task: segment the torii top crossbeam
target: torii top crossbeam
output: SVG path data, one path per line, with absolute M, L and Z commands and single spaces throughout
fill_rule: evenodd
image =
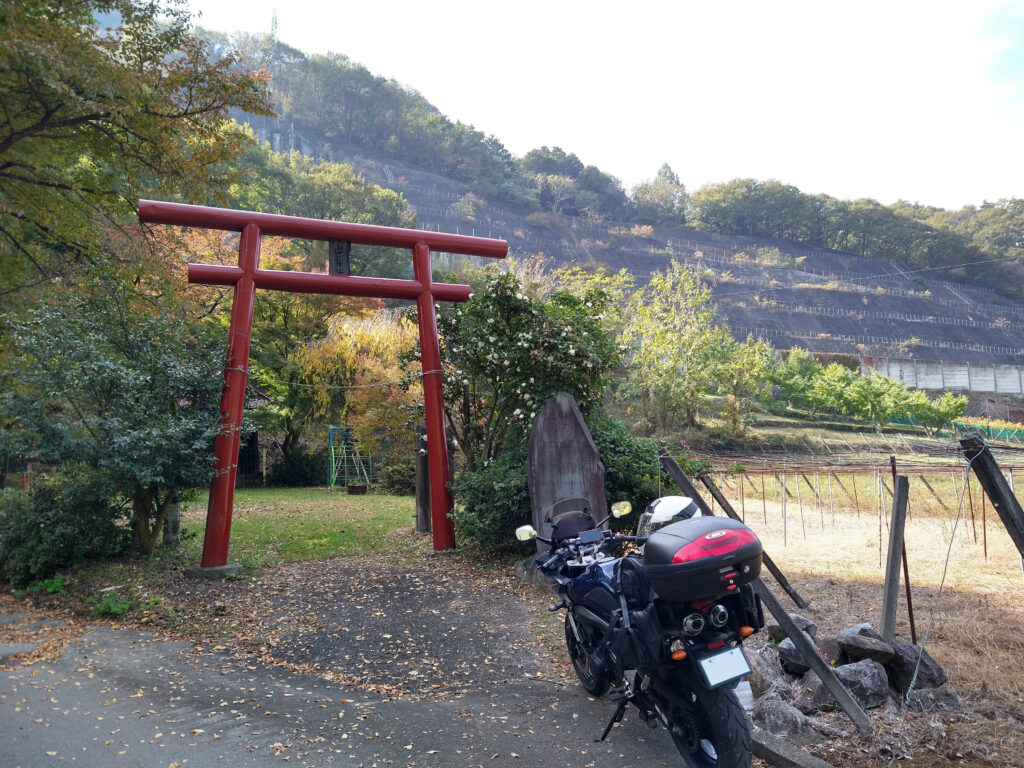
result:
M 238 266 L 188 264 L 188 281 L 193 283 L 235 286 L 221 405 L 221 428 L 215 443 L 215 473 L 211 486 L 202 560 L 203 568 L 226 567 L 253 317 L 254 296 L 256 288 L 292 292 L 408 299 L 417 301 L 426 417 L 434 550 L 445 550 L 454 547 L 454 531 L 451 523 L 447 447 L 443 414 L 440 352 L 435 319 L 435 300 L 464 301 L 470 297 L 470 286 L 432 283 L 430 251 L 498 258 L 508 255 L 506 241 L 427 231 L 319 220 L 228 209 L 144 200 L 139 200 L 139 220 L 145 222 L 241 232 Z M 259 269 L 260 242 L 263 235 L 331 241 L 411 249 L 414 279 L 408 280 Z

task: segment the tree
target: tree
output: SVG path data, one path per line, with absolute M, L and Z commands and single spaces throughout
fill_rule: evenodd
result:
M 298 152 L 273 153 L 266 143 L 249 148 L 238 163 L 241 179 L 230 187 L 231 206 L 265 212 L 314 218 L 401 227 L 413 226 L 414 215 L 407 203 L 398 193 L 366 182 L 350 165 L 327 162 L 318 163 Z M 410 276 L 411 261 L 407 250 L 355 245 L 352 249 L 352 268 L 354 274 L 402 278 Z M 304 254 L 304 269 L 323 268 L 326 263 L 326 252 L 322 244 L 305 241 L 293 241 L 293 246 Z
M 14 291 L 61 275 L 69 263 L 103 254 L 105 242 L 95 224 L 98 219 L 117 222 L 132 214 L 136 199 L 145 195 L 180 196 L 200 202 L 224 189 L 232 173 L 227 161 L 237 155 L 247 139 L 241 132 L 224 128 L 230 107 L 257 114 L 270 114 L 265 76 L 236 70 L 234 55 L 211 61 L 206 44 L 191 34 L 188 10 L 175 0 L 40 0 L 36 2 L 5 2 L 0 9 L 5 44 L 0 49 L 0 103 L 4 106 L 0 128 L 0 268 Z M 107 29 L 98 20 L 102 13 L 119 20 Z
M 647 224 L 659 224 L 679 226 L 685 223 L 686 190 L 671 167 L 666 162 L 659 170 L 654 180 L 640 183 L 633 189 L 632 200 L 635 220 Z
M 330 319 L 327 337 L 322 342 L 307 345 L 298 352 L 297 361 L 304 374 L 303 380 L 310 382 L 316 420 L 351 426 L 361 448 L 371 452 L 380 452 L 387 445 L 392 452 L 411 455 L 414 441 L 413 421 L 422 403 L 420 387 L 407 385 L 419 379 L 418 372 L 409 358 L 417 343 L 418 332 L 414 324 L 402 310 L 385 310 L 361 317 L 341 313 Z
M 46 462 L 81 461 L 101 471 L 131 505 L 132 524 L 143 552 L 151 553 L 159 539 L 170 506 L 187 490 L 207 483 L 213 475 L 212 444 L 217 431 L 223 343 L 207 326 L 194 324 L 180 308 L 166 301 L 158 305 L 135 292 L 135 285 L 108 271 L 92 280 L 85 296 L 57 295 L 33 309 L 27 318 L 13 325 L 19 387 L 3 398 L 2 409 L 23 455 L 37 455 Z
M 644 418 L 651 427 L 670 428 L 675 424 L 678 412 L 684 413 L 687 426 L 695 427 L 703 405 L 704 394 L 713 388 L 722 351 L 732 339 L 727 329 L 714 325 L 715 313 L 710 289 L 702 284 L 697 273 L 673 260 L 664 273 L 655 272 L 647 286 L 634 294 L 628 309 L 628 321 L 621 338 L 629 347 L 630 362 L 626 395 L 634 393 L 639 397 Z
M 799 347 L 795 347 L 789 350 L 784 362 L 772 372 L 771 383 L 780 389 L 783 397 L 789 407 L 804 408 L 810 408 L 812 404 L 811 394 L 814 380 L 822 372 L 822 366 L 812 353 Z
M 914 390 L 910 395 L 908 409 L 909 415 L 918 421 L 930 437 L 935 436 L 945 425 L 962 416 L 968 404 L 967 396 L 954 394 L 948 391 L 936 398 L 930 400 L 924 391 Z
M 566 293 L 556 293 L 547 300 L 534 300 L 524 293 L 516 276 L 506 273 L 489 275 L 483 289 L 461 305 L 439 308 L 438 321 L 444 365 L 445 418 L 464 458 L 466 469 L 473 471 L 498 457 L 509 443 L 523 439 L 538 410 L 558 391 L 568 391 L 585 411 L 599 400 L 608 376 L 620 360 L 613 339 L 596 317 L 601 307 L 588 306 L 586 301 Z
M 817 374 L 813 379 L 809 397 L 812 407 L 844 415 L 850 412 L 854 408 L 848 394 L 857 374 L 848 368 L 837 363 L 832 363 Z
M 744 431 L 746 419 L 753 410 L 755 404 L 768 390 L 777 355 L 767 341 L 749 336 L 744 342 L 729 344 L 723 353 L 723 359 L 717 370 L 718 380 L 726 395 L 724 411 L 730 433 L 735 436 Z
M 856 375 L 847 391 L 848 402 L 857 415 L 870 422 L 880 431 L 894 418 L 906 416 L 909 410 L 910 394 L 904 383 L 873 372 L 868 375 Z

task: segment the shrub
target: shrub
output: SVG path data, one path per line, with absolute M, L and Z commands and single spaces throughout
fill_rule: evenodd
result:
M 489 551 L 528 551 L 528 546 L 517 541 L 514 536 L 515 527 L 531 522 L 531 512 L 526 473 L 527 452 L 525 444 L 516 444 L 478 470 L 458 473 L 451 485 L 456 504 L 452 515 L 458 535 Z
M 327 460 L 324 451 L 312 451 L 305 447 L 300 446 L 281 456 L 269 469 L 266 483 L 271 486 L 286 487 L 304 487 L 324 485 L 327 477 Z
M 0 492 L 0 566 L 3 578 L 15 587 L 46 579 L 58 570 L 83 560 L 107 557 L 123 552 L 130 540 L 128 529 L 124 526 L 125 512 L 105 475 L 84 465 L 68 465 L 57 473 L 39 478 L 29 492 L 6 490 Z
M 85 600 L 94 615 L 100 617 L 107 616 L 120 617 L 132 609 L 133 604 L 130 599 L 122 597 L 111 589 L 90 596 Z
M 658 446 L 653 440 L 634 436 L 625 425 L 615 419 L 602 418 L 593 420 L 590 430 L 605 468 L 605 493 L 609 506 L 616 501 L 625 500 L 632 504 L 634 513 L 620 521 L 614 518 L 610 522 L 615 530 L 635 528 L 637 516 L 659 495 L 659 478 L 662 474 L 658 452 Z M 666 484 L 670 480 L 665 476 Z
M 411 495 L 415 493 L 415 459 L 395 459 L 383 467 L 379 485 L 382 491 L 397 495 Z

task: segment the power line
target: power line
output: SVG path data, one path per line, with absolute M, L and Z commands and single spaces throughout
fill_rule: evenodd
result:
M 904 270 L 902 274 L 894 272 L 869 275 L 858 277 L 838 278 L 842 282 L 849 282 L 896 277 L 903 277 L 907 274 L 911 274 L 950 269 L 989 263 L 1008 261 L 1018 261 L 1017 257 L 1009 256 L 984 260 L 912 270 Z M 715 294 L 715 298 L 723 298 L 732 296 L 771 292 L 790 289 L 794 286 L 776 286 L 778 287 Z

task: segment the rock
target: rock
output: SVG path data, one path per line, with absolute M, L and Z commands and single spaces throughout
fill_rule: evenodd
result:
M 926 712 L 938 710 L 954 711 L 960 709 L 960 703 L 958 698 L 955 694 L 944 687 L 939 688 L 917 689 L 910 692 L 908 707 L 913 712 Z
M 781 676 L 777 666 L 773 662 L 759 653 L 752 653 L 747 656 L 753 672 L 747 679 L 750 685 L 752 696 L 756 699 L 760 698 L 773 688 Z
M 830 711 L 837 706 L 836 700 L 813 671 L 808 671 L 801 680 L 799 692 L 794 701 L 794 705 L 803 713 L 810 714 L 822 711 Z
M 4 626 L 24 620 L 28 615 L 22 612 L 15 612 L 13 613 L 0 613 L 0 626 Z
M 779 644 L 778 649 L 780 663 L 783 669 L 791 674 L 799 676 L 804 674 L 810 669 L 810 665 L 806 661 L 801 653 L 790 638 L 786 638 Z M 810 644 L 814 647 L 814 640 L 810 635 L 805 632 L 804 635 Z
M 754 755 L 769 765 L 781 768 L 833 768 L 833 765 L 805 752 L 786 741 L 764 730 L 755 727 L 751 735 L 752 749 Z
M 888 700 L 890 695 L 889 686 L 885 668 L 877 662 L 869 659 L 865 659 L 858 662 L 841 666 L 835 668 L 836 675 L 863 707 L 868 709 L 880 706 Z M 807 714 L 819 711 L 829 711 L 836 708 L 837 702 L 830 692 L 813 672 L 808 672 L 800 682 L 801 690 L 794 703 L 803 712 Z
M 938 688 L 947 682 L 948 678 L 943 668 L 924 650 L 919 646 L 896 638 L 893 643 L 894 655 L 888 665 L 889 679 L 893 688 L 903 695 L 909 690 L 919 656 L 920 666 L 914 688 L 921 689 Z
M 895 652 L 893 646 L 883 641 L 867 635 L 844 634 L 837 638 L 838 645 L 851 660 L 871 659 L 883 665 L 888 664 L 893 658 Z
M 882 640 L 881 635 L 873 629 L 870 623 L 866 622 L 862 622 L 849 628 L 839 631 L 839 638 L 851 635 L 866 636 L 878 640 Z
M 848 663 L 849 659 L 843 651 L 839 644 L 838 639 L 834 636 L 827 636 L 822 638 L 816 639 L 819 654 L 832 666 Z
M 792 705 L 776 697 L 770 697 L 756 702 L 752 714 L 752 720 L 756 725 L 765 730 L 776 735 L 790 737 L 807 735 L 812 729 L 805 715 Z
M 834 670 L 839 678 L 866 709 L 882 706 L 890 697 L 889 682 L 885 667 L 877 661 L 870 659 L 864 659 L 857 662 L 838 667 Z
M 814 638 L 818 628 L 816 624 L 798 614 L 788 614 L 799 629 Z M 787 636 L 784 629 L 778 623 L 772 623 L 765 626 L 771 640 L 777 644 L 782 642 Z

